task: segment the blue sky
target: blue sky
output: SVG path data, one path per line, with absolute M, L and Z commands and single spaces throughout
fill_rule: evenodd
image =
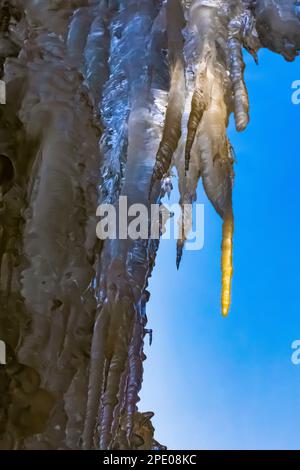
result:
M 246 79 L 251 102 L 251 123 L 244 133 L 238 134 L 230 126 L 230 137 L 237 153 L 236 175 L 234 191 L 235 226 L 233 300 L 229 318 L 222 318 L 220 312 L 220 260 L 221 222 L 199 187 L 198 202 L 205 203 L 205 246 L 198 252 L 186 251 L 178 273 L 175 264 L 175 241 L 162 241 L 155 270 L 150 283 L 151 299 L 147 310 L 150 328 L 154 330 L 153 347 L 146 346 L 145 374 L 140 409 L 155 411 L 156 438 L 171 449 L 300 449 L 300 366 L 293 365 L 291 343 L 300 337 L 300 173 L 299 134 L 300 106 L 291 104 L 292 82 L 300 79 L 300 59 L 294 63 L 286 63 L 281 57 L 266 51 L 261 51 L 259 68 L 247 57 Z

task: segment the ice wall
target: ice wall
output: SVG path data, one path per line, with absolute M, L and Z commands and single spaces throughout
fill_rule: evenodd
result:
M 96 237 L 96 209 L 100 202 L 118 204 L 119 196 L 127 196 L 129 204 L 159 202 L 173 166 L 178 170 L 181 205 L 195 201 L 197 184 L 201 178 L 208 197 L 223 221 L 221 310 L 227 316 L 230 305 L 233 246 L 233 220 L 232 197 L 234 173 L 234 153 L 226 133 L 229 116 L 234 113 L 237 131 L 243 131 L 250 118 L 242 50 L 247 49 L 256 61 L 259 47 L 267 47 L 292 61 L 300 47 L 299 2 L 288 0 L 231 1 L 227 0 L 0 0 L 0 62 L 2 79 L 6 82 L 7 104 L 0 107 L 0 261 L 0 338 L 7 343 L 8 365 L 0 368 L 1 384 L 0 447 L 6 449 L 91 449 L 95 448 L 140 449 L 163 448 L 155 441 L 150 412 L 140 413 L 137 408 L 143 373 L 143 345 L 146 324 L 147 282 L 154 266 L 158 240 L 112 240 L 101 242 Z M 178 242 L 177 262 L 179 266 L 189 221 L 184 221 L 181 238 Z

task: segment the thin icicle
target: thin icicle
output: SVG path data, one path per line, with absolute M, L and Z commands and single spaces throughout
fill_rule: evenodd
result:
M 242 15 L 240 14 L 231 20 L 229 24 L 229 32 L 228 45 L 229 51 L 230 75 L 232 83 L 234 99 L 234 112 L 237 131 L 241 131 L 245 129 L 249 121 L 249 104 L 248 95 L 244 79 L 244 71 L 245 65 L 243 60 L 242 49 L 243 44 L 242 41 Z
M 202 118 L 204 113 L 207 108 L 208 104 L 207 77 L 207 66 L 205 66 L 204 69 L 199 72 L 196 79 L 196 88 L 193 95 L 191 106 L 191 112 L 189 117 L 188 126 L 188 131 L 186 143 L 185 154 L 185 172 L 189 171 L 190 155 L 191 151 L 195 138 L 197 130 Z
M 222 260 L 221 264 L 222 268 L 222 292 L 221 301 L 222 315 L 226 317 L 228 315 L 231 302 L 231 289 L 233 269 L 233 264 L 232 260 L 233 256 L 233 238 L 234 226 L 233 215 L 231 211 L 230 213 L 226 215 L 223 223 L 222 234 Z
M 161 180 L 167 173 L 170 167 L 173 156 L 181 136 L 181 123 L 185 100 L 185 67 L 183 53 L 183 46 L 184 42 L 182 33 L 182 29 L 184 25 L 184 20 L 182 8 L 179 0 L 168 0 L 166 9 L 167 19 L 167 29 L 169 54 L 170 74 L 170 87 L 168 103 L 162 139 L 157 154 L 150 187 L 150 193 L 155 182 Z

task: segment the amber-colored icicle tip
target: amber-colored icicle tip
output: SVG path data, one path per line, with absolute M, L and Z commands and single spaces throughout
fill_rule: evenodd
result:
M 222 263 L 221 261 L 222 269 L 222 293 L 221 297 L 222 313 L 223 317 L 227 317 L 229 312 L 231 301 L 231 289 L 233 269 L 233 265 L 232 261 L 233 257 L 233 236 L 234 226 L 233 215 L 231 214 L 224 219 L 222 233 Z

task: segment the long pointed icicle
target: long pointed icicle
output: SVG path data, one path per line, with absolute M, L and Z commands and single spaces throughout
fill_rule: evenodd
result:
M 248 107 L 247 94 L 243 86 L 243 65 L 240 42 L 235 41 L 236 36 L 240 37 L 242 24 L 241 19 L 238 15 L 241 7 L 233 6 L 223 14 L 218 11 L 214 2 L 210 8 L 207 3 L 200 0 L 194 0 L 188 15 L 192 13 L 195 27 L 189 30 L 187 34 L 196 34 L 195 40 L 190 42 L 194 52 L 188 56 L 196 73 L 195 84 L 187 126 L 187 132 L 184 156 L 185 174 L 185 182 L 182 186 L 181 199 L 185 200 L 189 193 L 187 186 L 191 178 L 197 180 L 201 174 L 206 194 L 223 221 L 222 262 L 222 280 L 221 309 L 224 316 L 228 315 L 231 301 L 232 261 L 233 239 L 232 186 L 233 179 L 232 160 L 229 141 L 226 135 L 226 129 L 230 112 L 230 102 L 228 98 L 233 90 L 233 99 L 235 106 L 237 125 L 241 130 L 248 123 Z M 230 31 L 232 37 L 224 27 L 225 20 L 230 18 L 229 11 L 234 14 L 235 21 Z M 177 267 L 181 259 L 184 242 L 184 236 L 177 243 Z M 228 72 L 227 65 L 231 65 L 230 72 L 236 81 L 228 80 Z M 195 163 L 196 159 L 200 159 L 200 171 Z M 194 165 L 190 169 L 190 159 Z M 220 35 L 214 34 L 217 29 Z M 231 48 L 228 46 L 232 39 Z
M 222 314 L 224 317 L 228 316 L 230 306 L 231 302 L 231 289 L 233 270 L 233 243 L 234 221 L 232 211 L 227 215 L 226 215 L 223 223 L 222 234 L 222 259 L 221 263 L 222 271 L 222 285 L 221 304 Z

